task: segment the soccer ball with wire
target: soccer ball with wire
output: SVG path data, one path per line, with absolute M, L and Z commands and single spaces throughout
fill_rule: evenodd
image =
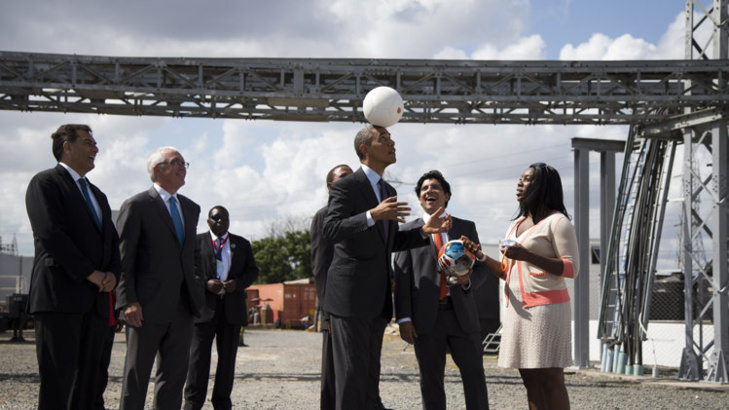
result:
M 451 240 L 444 244 L 439 253 L 438 258 L 438 262 L 440 269 L 449 275 L 463 276 L 471 270 L 475 261 L 475 255 L 469 251 L 461 240 Z

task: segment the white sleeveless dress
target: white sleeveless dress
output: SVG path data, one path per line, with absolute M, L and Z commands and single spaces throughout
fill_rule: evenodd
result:
M 508 295 L 508 304 L 505 310 L 498 362 L 498 366 L 506 368 L 535 368 L 568 367 L 572 365 L 571 306 L 570 302 L 564 303 L 535 306 L 523 309 L 521 289 L 516 263 L 511 263 L 510 278 L 506 291 Z M 515 228 L 509 238 L 518 240 L 537 226 L 524 232 L 517 238 Z

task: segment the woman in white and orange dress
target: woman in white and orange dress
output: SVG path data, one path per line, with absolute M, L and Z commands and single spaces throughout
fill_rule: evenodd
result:
M 498 363 L 500 367 L 518 368 L 527 391 L 530 409 L 569 409 L 569 399 L 564 380 L 563 368 L 572 365 L 570 300 L 564 278 L 575 278 L 578 271 L 578 250 L 575 231 L 564 205 L 561 179 L 556 169 L 543 163 L 536 163 L 526 169 L 517 184 L 516 197 L 519 204 L 519 214 L 509 227 L 506 237 L 507 241 L 502 241 L 500 261 L 490 258 L 482 252 L 480 246 L 465 238 L 466 246 L 497 275 L 506 282 L 504 299 L 506 305 Z

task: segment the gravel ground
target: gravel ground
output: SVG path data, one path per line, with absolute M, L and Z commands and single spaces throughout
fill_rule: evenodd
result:
M 248 329 L 245 334 L 245 342 L 250 346 L 240 348 L 237 360 L 237 370 L 232 399 L 235 407 L 245 409 L 318 409 L 318 404 L 321 334 L 299 331 Z M 593 369 L 583 370 L 567 369 L 566 381 L 573 409 L 729 409 L 729 385 L 703 382 L 688 383 L 675 381 L 675 369 L 662 369 L 658 378 L 619 376 L 605 374 Z M 35 407 L 38 388 L 38 380 L 32 331 L 25 333 L 27 343 L 9 343 L 10 332 L 0 333 L 0 409 L 31 409 Z M 396 409 L 421 409 L 416 359 L 413 350 L 393 334 L 386 334 L 382 358 L 381 395 L 385 406 Z M 484 360 L 491 409 L 526 408 L 526 393 L 516 370 L 497 368 L 495 356 L 485 355 Z M 108 408 L 117 408 L 121 388 L 123 361 L 125 354 L 124 334 L 117 334 L 110 369 L 110 380 L 105 396 Z M 448 409 L 465 409 L 459 374 L 456 366 L 449 358 L 445 378 Z M 209 402 L 204 409 L 213 409 Z M 150 393 L 146 403 L 152 402 Z M 213 352 L 213 369 L 216 358 Z

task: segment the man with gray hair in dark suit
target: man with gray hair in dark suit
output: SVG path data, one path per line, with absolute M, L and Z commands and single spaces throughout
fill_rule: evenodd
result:
M 127 326 L 127 351 L 120 408 L 137 410 L 144 407 L 149 380 L 155 357 L 159 357 L 155 379 L 154 409 L 180 409 L 187 370 L 194 316 L 198 316 L 204 300 L 203 287 L 196 271 L 196 230 L 200 209 L 196 203 L 176 192 L 184 185 L 188 166 L 181 154 L 174 147 L 163 147 L 154 151 L 147 160 L 147 169 L 154 186 L 128 199 L 122 204 L 117 223 L 120 234 L 122 272 L 118 290 L 117 307 L 122 310 Z

